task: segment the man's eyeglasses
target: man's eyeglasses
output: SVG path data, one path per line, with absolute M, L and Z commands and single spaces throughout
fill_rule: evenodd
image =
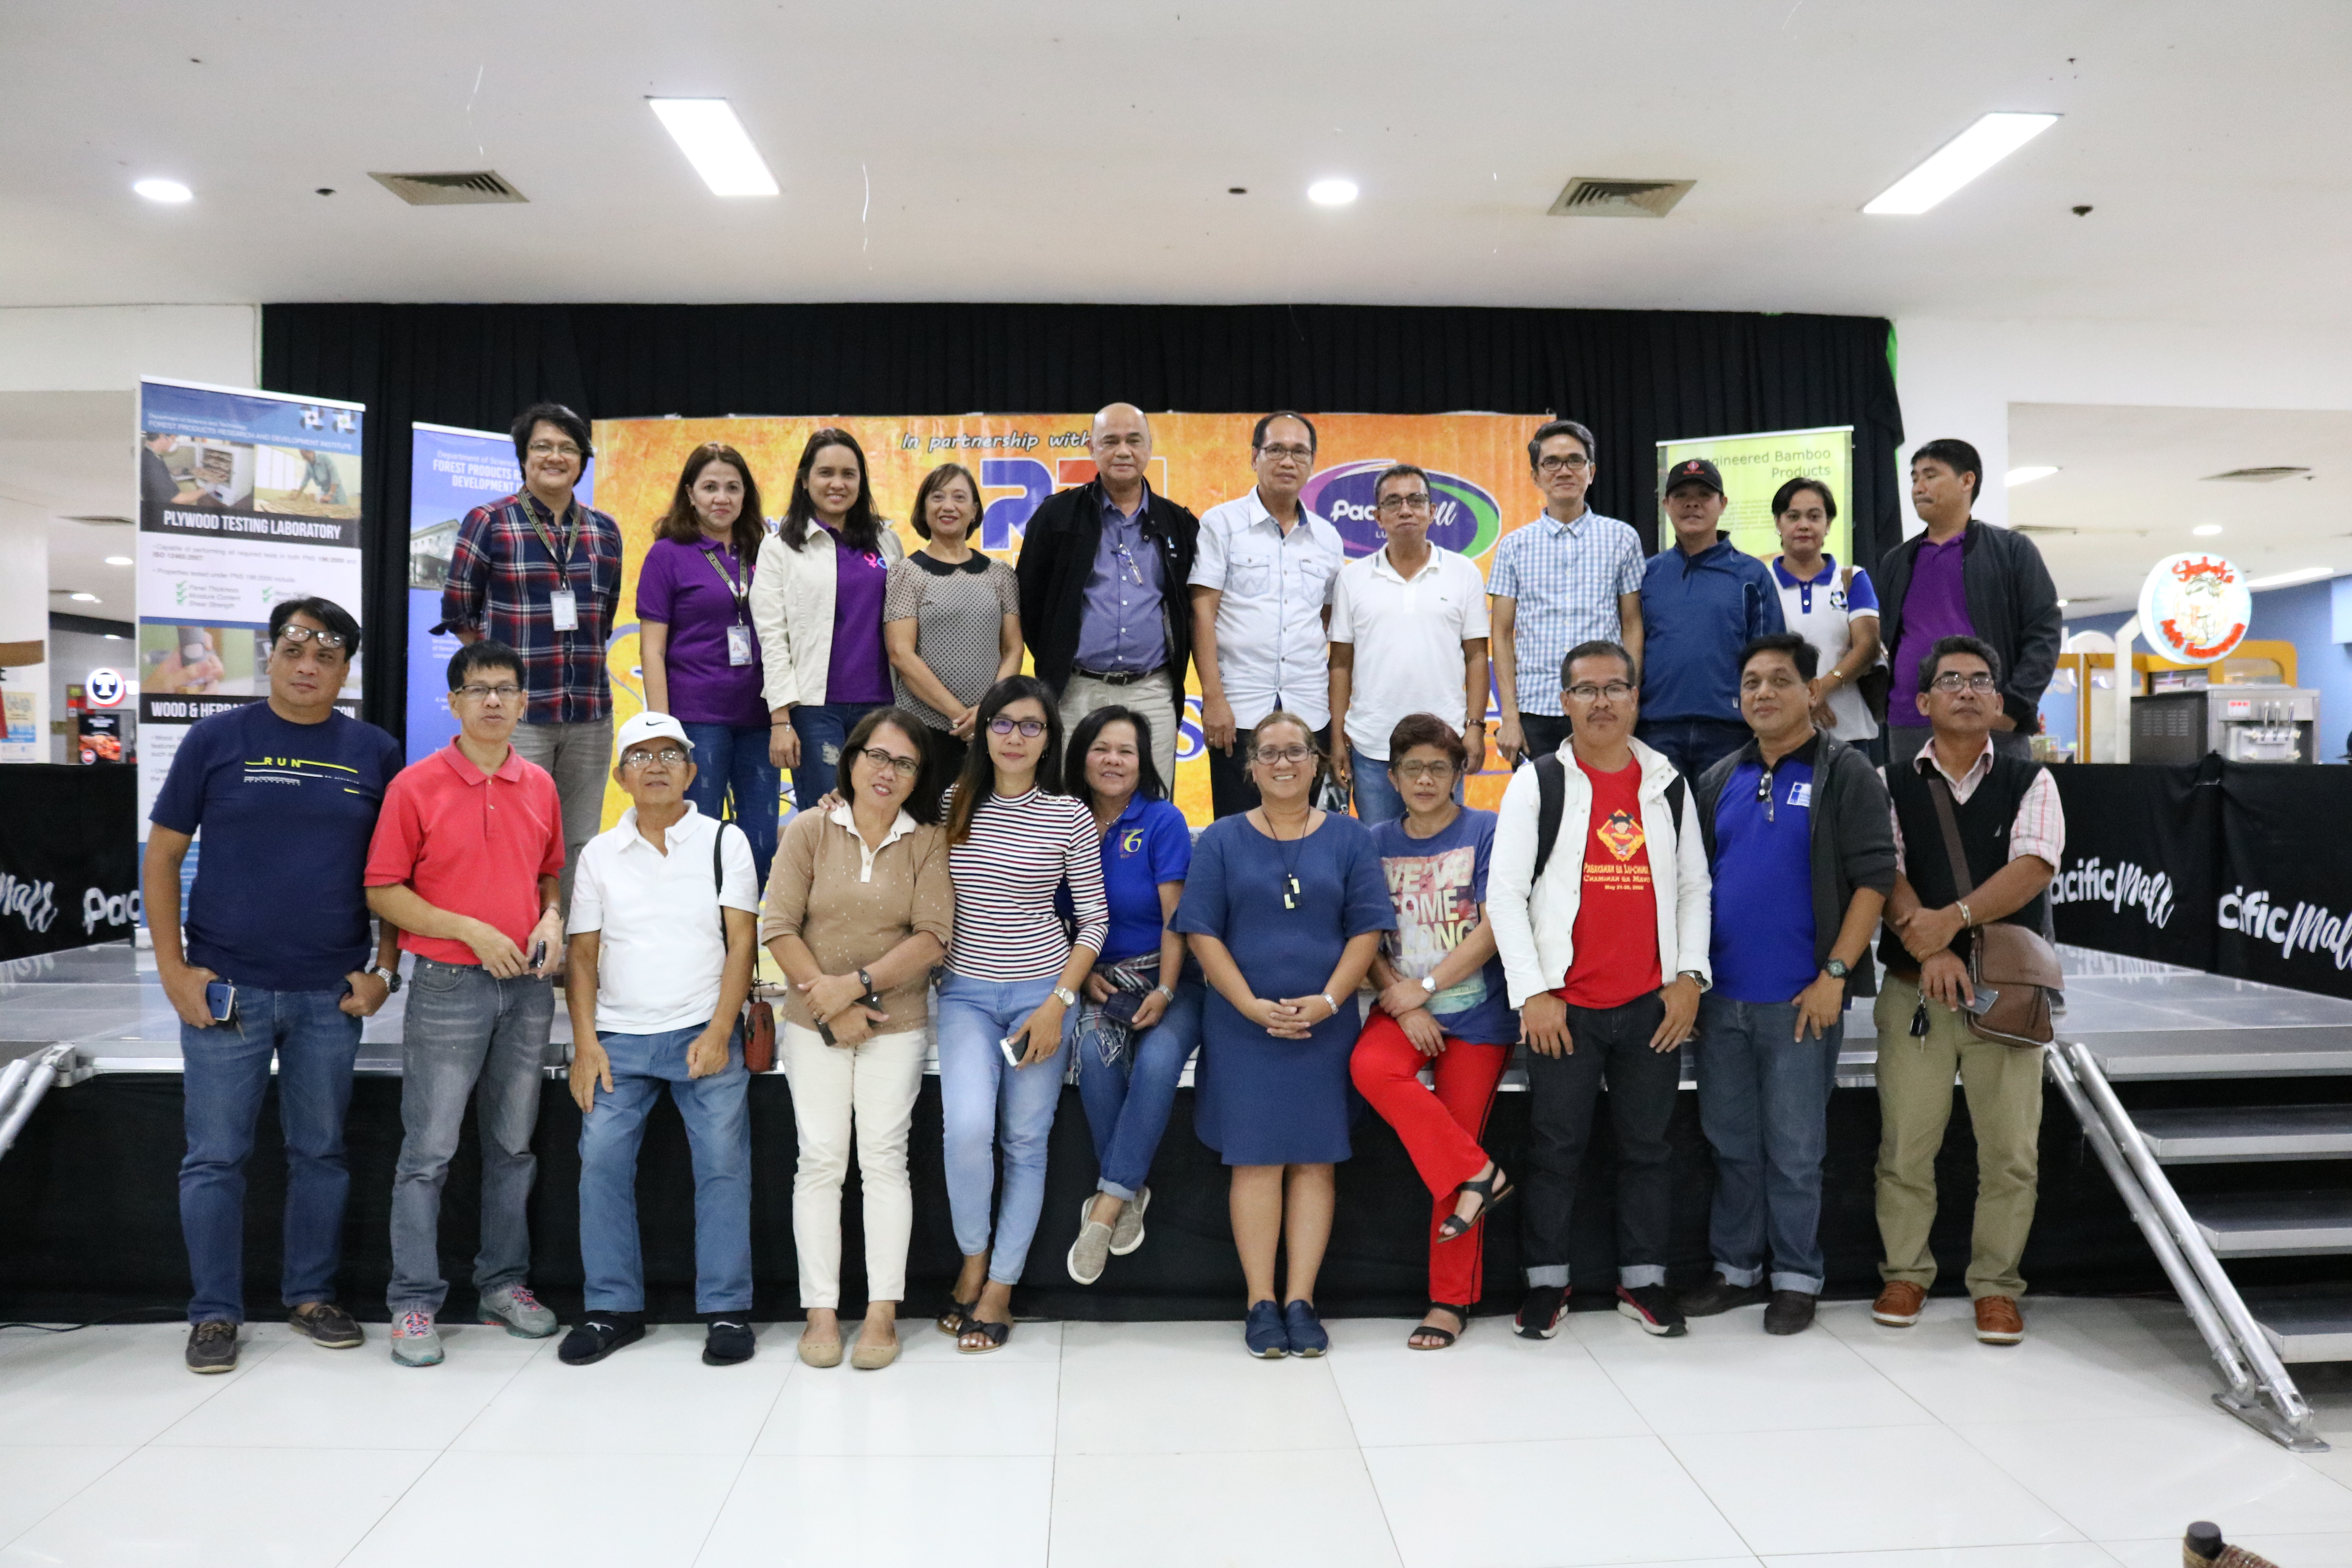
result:
M 1034 739 L 1045 732 L 1047 724 L 1042 720 L 1025 719 L 1017 721 L 1001 716 L 990 721 L 989 729 L 992 733 L 1001 736 L 1010 736 L 1017 730 L 1024 738 Z
M 678 766 L 688 760 L 688 753 L 675 747 L 667 747 L 656 751 L 633 750 L 624 756 L 620 763 L 623 768 L 641 767 L 650 763 L 658 762 L 667 766 Z
M 1423 491 L 1407 494 L 1384 496 L 1378 500 L 1376 510 L 1383 513 L 1399 513 L 1409 510 L 1419 511 L 1428 510 L 1432 504 L 1430 496 Z
M 1395 764 L 1393 770 L 1400 778 L 1409 782 L 1427 780 L 1433 781 L 1450 778 L 1458 770 L 1451 760 L 1438 761 L 1407 762 Z
M 1276 445 L 1271 444 L 1258 447 L 1260 454 L 1270 459 L 1285 459 L 1302 462 L 1311 460 L 1315 450 L 1310 447 L 1293 445 Z
M 530 456 L 537 457 L 556 456 L 577 459 L 583 456 L 582 449 L 571 442 L 557 442 L 541 439 L 533 441 L 528 444 L 526 450 Z
M 1632 696 L 1634 689 L 1630 683 L 1620 680 L 1603 684 L 1581 683 L 1565 689 L 1566 695 L 1580 702 L 1588 704 L 1603 697 L 1612 702 L 1621 702 Z
M 858 754 L 876 768 L 889 768 L 901 779 L 913 779 L 919 774 L 921 764 L 918 759 L 895 755 L 879 747 L 869 747 L 861 750 Z
M 1311 748 L 1303 744 L 1294 743 L 1286 746 L 1262 746 L 1254 748 L 1252 754 L 1256 762 L 1270 765 L 1284 763 L 1297 763 L 1304 762 L 1315 753 Z
M 1964 674 L 1958 672 L 1945 672 L 1935 677 L 1931 684 L 1934 689 L 1948 694 L 1967 690 L 1979 694 L 1990 694 L 1998 689 L 1997 680 L 1991 674 L 1985 672 Z
M 497 685 L 467 684 L 458 688 L 458 694 L 471 701 L 479 702 L 495 696 L 502 701 L 511 701 L 520 695 L 521 689 L 519 684 L 509 682 Z
M 279 635 L 281 645 L 289 645 L 297 649 L 314 643 L 323 652 L 336 652 L 347 647 L 347 639 L 340 634 L 296 625 L 289 625 L 281 629 Z
M 1589 457 L 1580 454 L 1547 455 L 1537 462 L 1538 471 L 1546 473 L 1572 472 L 1583 470 L 1591 466 L 1591 460 Z

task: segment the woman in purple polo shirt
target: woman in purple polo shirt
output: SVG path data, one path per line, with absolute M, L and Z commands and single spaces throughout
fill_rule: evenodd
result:
M 735 448 L 714 441 L 697 447 L 686 460 L 671 503 L 640 571 L 636 601 L 646 708 L 679 719 L 692 744 L 697 773 L 688 793 L 698 811 L 717 820 L 731 793 L 734 818 L 749 841 L 762 888 L 777 843 L 782 773 L 770 758 L 768 710 L 763 703 L 761 652 L 749 611 L 752 570 L 765 535 L 758 488 L 748 464 Z

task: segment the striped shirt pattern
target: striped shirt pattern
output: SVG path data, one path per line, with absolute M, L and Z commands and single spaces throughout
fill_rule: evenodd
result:
M 611 711 L 604 656 L 622 580 L 622 540 L 613 518 L 574 500 L 569 511 L 576 531 L 568 550 L 569 572 L 562 572 L 531 522 L 534 513 L 562 550 L 565 529 L 537 499 L 518 493 L 474 510 L 463 520 L 456 540 L 441 605 L 446 625 L 474 628 L 513 647 L 521 658 L 526 721 L 536 723 L 581 722 L 604 719 Z M 567 581 L 575 596 L 576 631 L 554 630 L 551 594 Z
M 1490 596 L 1515 600 L 1514 628 L 1517 705 L 1520 712 L 1560 716 L 1560 666 L 1569 650 L 1589 640 L 1623 640 L 1619 596 L 1640 592 L 1645 562 L 1639 537 L 1629 524 L 1588 511 L 1571 523 L 1561 523 L 1547 513 L 1504 536 L 1493 553 L 1486 590 Z
M 955 892 L 953 930 L 947 967 L 951 973 L 989 982 L 1023 981 L 1058 975 L 1074 946 L 1055 907 L 1055 889 L 1066 879 L 1078 921 L 1075 945 L 1100 952 L 1108 933 L 1108 919 L 1097 837 L 1091 811 L 1076 798 L 1034 789 L 1014 798 L 993 795 L 975 812 L 968 839 L 949 851 Z

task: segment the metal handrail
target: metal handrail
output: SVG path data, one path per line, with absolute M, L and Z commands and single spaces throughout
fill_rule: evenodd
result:
M 2051 1046 L 2046 1054 L 2052 1073 L 2168 1273 L 2231 1387 L 2212 1396 L 2222 1408 L 2294 1452 L 2326 1451 L 2329 1446 L 2316 1434 L 2310 1407 L 2188 1211 L 2087 1047 L 2078 1042 Z
M 5 1155 L 49 1088 L 54 1084 L 60 1066 L 74 1053 L 72 1045 L 60 1042 L 12 1064 L 5 1075 L 0 1075 L 0 1157 Z

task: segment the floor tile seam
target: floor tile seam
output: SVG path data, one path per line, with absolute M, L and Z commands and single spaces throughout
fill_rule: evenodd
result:
M 2095 1539 L 2088 1528 L 2076 1521 L 2055 1501 L 2046 1498 L 2027 1480 L 2007 1468 L 1984 1444 L 1977 1442 L 1964 1426 L 1955 1426 L 1952 1430 L 1969 1446 L 2088 1539 Z M 2352 1486 L 2307 1462 L 2305 1457 L 2273 1445 L 2276 1451 L 2299 1461 L 2302 1471 L 2332 1484 L 2339 1490 L 2352 1494 Z M 2213 1413 L 2223 1424 L 2213 1428 L 2230 1436 L 2252 1431 L 2217 1410 Z M 2016 1425 L 2051 1425 L 2047 1422 L 1970 1423 L 1978 1427 Z M 2197 1413 L 2191 1412 L 2179 1416 L 2148 1417 L 2152 1420 L 2185 1420 L 2197 1418 Z M 2115 1540 L 2168 1539 L 2164 1536 L 2145 1537 L 2112 1536 Z M 2345 1531 L 2307 1531 L 2300 1533 L 2352 1533 L 2352 1529 Z M 2098 1417 L 2074 1417 L 2078 1420 L 2105 1420 Z
M 1671 1439 L 1661 1434 L 1654 1434 L 1654 1438 L 1675 1466 L 1682 1471 L 1721 1521 L 1742 1544 L 1749 1556 L 1760 1562 L 1763 1554 L 1745 1530 L 1737 1523 L 1723 1503 L 1716 1498 L 1675 1447 Z
M 114 1462 L 102 1469 L 81 1487 L 75 1489 L 11 1536 L 0 1539 L 0 1552 L 24 1539 L 82 1495 L 142 1451 L 144 1445 L 125 1447 Z M 98 1444 L 85 1447 L 102 1447 Z
M 248 1356 L 245 1343 L 239 1343 L 237 1363 L 227 1376 L 211 1375 L 206 1377 L 207 1388 L 196 1401 L 134 1446 L 142 1449 L 151 1446 L 179 1447 L 183 1445 L 161 1445 L 158 1440 L 195 1415 L 207 1405 L 250 1375 L 259 1364 L 268 1361 L 293 1342 L 292 1337 L 274 1340 L 266 1345 L 257 1340 L 251 1347 L 258 1352 Z
M 394 1497 L 389 1500 L 336 1562 L 336 1568 L 350 1561 L 415 1488 L 435 1470 L 447 1453 L 446 1447 L 441 1454 L 423 1464 Z
M 689 1568 L 699 1564 L 709 1551 L 719 1522 L 724 1518 L 743 1479 L 752 1455 L 748 1451 L 738 1459 L 736 1470 L 711 1515 L 689 1563 Z
M 444 1455 L 456 1451 L 457 1447 L 539 1357 L 541 1351 L 535 1348 L 530 1353 L 515 1359 L 506 1378 L 489 1394 L 443 1446 L 441 1451 Z M 419 1375 L 428 1374 L 432 1368 L 395 1368 Z
M 1377 1479 L 1370 1470 L 1364 1443 L 1356 1425 L 1356 1418 L 1339 1378 L 1326 1361 L 1323 1370 L 1327 1382 L 1339 1403 L 1352 1442 L 1350 1452 L 1374 1503 L 1394 1562 L 1402 1568 L 1407 1559 Z

